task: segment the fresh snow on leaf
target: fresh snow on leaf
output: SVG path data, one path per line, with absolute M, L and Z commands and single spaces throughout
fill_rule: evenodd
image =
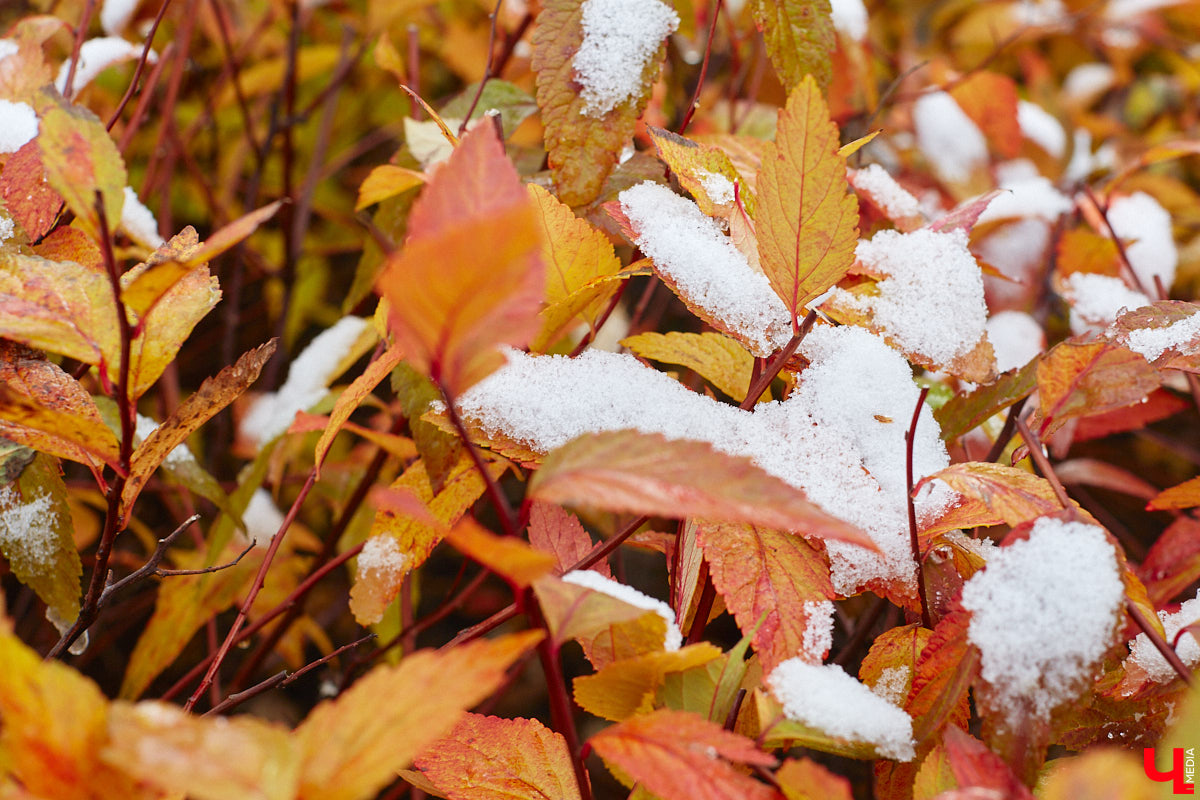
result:
M 1004 191 L 994 198 L 979 217 L 979 223 L 1009 218 L 1037 218 L 1053 223 L 1063 214 L 1070 212 L 1074 206 L 1070 198 L 1059 192 L 1049 180 L 1039 175 L 1021 171 L 1019 166 L 1003 175 L 1000 186 Z
M 15 224 L 11 218 L 0 211 L 0 244 L 3 244 L 14 236 L 15 232 Z
M 658 0 L 585 0 L 582 7 L 583 40 L 573 60 L 575 75 L 582 87 L 581 96 L 584 100 L 586 113 L 595 117 L 601 117 L 631 98 L 640 94 L 643 74 L 649 61 L 657 51 L 663 40 L 679 27 L 679 17 L 670 6 Z
M 714 203 L 720 205 L 731 203 L 735 200 L 735 186 L 725 175 L 704 170 L 701 170 L 698 174 L 699 179 L 710 200 Z
M 242 519 L 246 528 L 247 539 L 259 546 L 266 546 L 278 532 L 285 518 L 266 490 L 260 488 L 255 490 L 242 514 Z
M 1200 313 L 1194 313 L 1167 326 L 1156 328 L 1138 328 L 1129 332 L 1124 343 L 1130 349 L 1144 356 L 1148 361 L 1152 362 L 1159 358 L 1168 349 L 1179 348 L 1200 338 Z
M 15 550 L 24 553 L 23 561 L 50 566 L 53 560 L 57 546 L 55 530 L 57 516 L 52 497 L 48 492 L 43 492 L 32 498 L 23 498 L 14 485 L 0 487 L 0 534 L 0 548 L 11 559 Z
M 851 181 L 856 190 L 864 194 L 891 219 L 921 218 L 921 209 L 919 201 L 905 189 L 879 164 L 871 164 L 866 167 L 851 171 Z
M 801 656 L 813 663 L 820 663 L 832 647 L 835 606 L 831 601 L 809 601 L 804 604 L 804 613 L 805 621 Z
M 144 46 L 134 44 L 120 37 L 110 36 L 90 39 L 83 43 L 79 52 L 79 58 L 72 82 L 71 96 L 77 94 L 109 66 L 124 60 L 139 59 Z M 70 70 L 71 62 L 69 58 L 61 66 L 54 85 L 62 94 L 66 86 L 66 80 Z M 156 54 L 150 50 L 147 60 L 152 63 L 156 60 Z
M 124 191 L 125 197 L 120 224 L 122 230 L 138 243 L 151 249 L 156 249 L 164 243 L 164 239 L 158 232 L 158 224 L 153 212 L 142 203 L 133 189 L 127 186 Z
M 695 203 L 674 193 L 665 186 L 648 181 L 621 192 L 619 198 L 622 209 L 636 234 L 636 243 L 645 255 L 654 261 L 656 268 L 676 284 L 681 295 L 689 302 L 708 311 L 754 348 L 755 355 L 764 356 L 784 346 L 792 336 L 791 317 L 763 274 L 754 270 L 714 220 L 703 214 Z
M 827 734 L 853 742 L 864 742 L 874 745 L 883 756 L 901 761 L 909 761 L 915 756 L 911 718 L 906 712 L 876 694 L 836 665 L 814 665 L 797 658 L 783 662 L 770 673 L 767 682 L 788 718 L 804 723 Z
M 1026 312 L 1009 310 L 996 313 L 989 318 L 986 327 L 988 338 L 993 347 L 998 371 L 1003 372 L 1025 365 L 1028 361 L 1042 353 L 1046 344 L 1044 330 L 1033 317 Z
M 402 551 L 395 537 L 383 533 L 367 539 L 357 558 L 357 570 L 359 581 L 369 577 L 369 573 L 375 573 L 377 578 L 390 581 L 400 577 L 409 567 L 410 557 Z
M 19 51 L 19 45 L 15 40 L 8 38 L 0 38 L 0 62 L 15 54 Z
M 1062 91 L 1065 97 L 1078 103 L 1083 104 L 1089 103 L 1114 85 L 1116 78 L 1116 73 L 1114 67 L 1107 63 L 1087 62 L 1075 66 L 1066 76 L 1063 81 Z
M 914 103 L 912 112 L 918 147 L 925 158 L 943 179 L 953 182 L 966 181 L 974 171 L 987 164 L 988 152 L 986 139 L 976 124 L 962 109 L 950 94 L 943 91 L 936 91 L 922 96 Z
M 576 570 L 565 574 L 560 578 L 565 582 L 605 594 L 635 607 L 655 612 L 666 622 L 666 632 L 664 640 L 664 650 L 675 651 L 681 647 L 683 638 L 674 612 L 667 603 L 647 595 L 629 586 L 604 576 L 593 570 Z
M 1130 264 L 1142 285 L 1149 291 L 1153 291 L 1155 275 L 1160 278 L 1165 288 L 1169 290 L 1173 284 L 1178 260 L 1178 252 L 1173 233 L 1171 216 L 1152 195 L 1139 191 L 1127 196 L 1114 199 L 1107 210 L 1107 218 L 1117 236 L 1126 242 L 1125 248 Z
M 0 153 L 10 153 L 15 152 L 38 135 L 39 121 L 33 108 L 26 103 L 0 99 Z
M 851 544 L 828 541 L 834 587 L 840 594 L 852 594 L 872 580 L 898 581 L 912 590 L 916 584 L 908 537 L 904 435 L 920 394 L 906 360 L 877 337 L 862 328 L 816 326 L 800 348 L 811 363 L 787 402 L 760 403 L 754 412 L 743 411 L 691 391 L 664 374 L 640 364 L 634 357 L 589 350 L 576 359 L 509 353 L 509 363 L 459 398 L 460 411 L 492 434 L 501 433 L 544 453 L 586 433 L 631 428 L 672 438 L 701 440 L 726 453 L 750 457 L 762 469 L 801 489 L 824 510 L 865 531 L 880 550 L 877 554 Z M 922 410 L 915 440 L 914 468 L 917 479 L 946 467 L 950 461 L 929 407 Z M 916 498 L 920 517 L 937 515 L 953 495 L 937 482 Z
M 1018 104 L 1018 122 L 1025 137 L 1033 142 L 1055 158 L 1060 158 L 1066 153 L 1066 134 L 1060 121 L 1040 106 L 1022 99 Z
M 240 434 L 260 447 L 284 432 L 291 424 L 297 412 L 309 409 L 323 398 L 340 362 L 350 353 L 356 341 L 370 327 L 371 321 L 349 315 L 318 335 L 291 363 L 286 380 L 278 391 L 262 395 L 248 408 L 239 428 Z
M 832 295 L 851 307 L 870 313 L 875 326 L 894 339 L 905 351 L 920 354 L 939 364 L 947 364 L 972 350 L 984 335 L 987 316 L 981 271 L 967 245 L 967 233 L 960 229 L 945 233 L 921 229 L 908 233 L 889 230 L 880 231 L 869 241 L 860 242 L 856 251 L 857 258 L 873 272 L 883 273 L 887 276 L 877 284 L 879 294 L 858 296 L 839 289 Z
M 1129 661 L 1137 663 L 1154 682 L 1163 683 L 1170 681 L 1178 676 L 1175 671 L 1145 634 L 1141 633 L 1129 643 L 1130 650 Z M 1163 624 L 1165 639 L 1168 644 L 1174 644 L 1180 630 L 1200 620 L 1200 595 L 1183 603 L 1175 614 L 1159 610 L 1158 615 Z M 1200 662 L 1200 645 L 1190 631 L 1181 635 L 1175 648 L 1176 653 L 1187 666 L 1193 667 Z
M 862 0 L 831 0 L 831 17 L 835 30 L 844 35 L 857 41 L 864 40 L 868 31 L 868 14 Z
M 898 706 L 902 705 L 906 697 L 910 687 L 912 668 L 906 664 L 896 667 L 887 667 L 882 670 L 877 681 L 871 687 L 871 691 L 891 704 Z
M 139 4 L 140 0 L 105 0 L 100 13 L 100 20 L 103 30 L 111 36 L 116 36 L 122 33 L 128 24 Z
M 1124 310 L 1134 310 L 1151 304 L 1150 299 L 1140 292 L 1130 289 L 1122 279 L 1104 275 L 1088 273 L 1074 273 L 1065 282 L 1064 295 L 1070 306 L 1070 325 L 1073 333 L 1080 334 L 1107 326 Z
M 1125 593 L 1115 550 L 1100 527 L 1079 522 L 1068 522 L 1044 516 L 1034 523 L 1028 538 L 997 549 L 988 560 L 986 568 L 963 585 L 962 606 L 972 613 L 967 638 L 981 650 L 982 676 L 993 693 L 992 707 L 1006 710 L 1012 720 L 1023 711 L 1045 719 L 1055 707 L 1075 697 L 1087 684 L 1095 667 L 1112 641 Z

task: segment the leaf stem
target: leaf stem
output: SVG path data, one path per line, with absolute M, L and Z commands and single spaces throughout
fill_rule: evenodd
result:
M 793 336 L 783 348 L 774 355 L 749 388 L 745 398 L 739 406 L 742 410 L 751 410 L 757 403 L 758 399 L 769 386 L 798 348 L 816 321 L 816 310 L 810 310 Z
M 1031 457 L 1041 473 L 1050 483 L 1058 500 L 1063 508 L 1074 513 L 1075 506 L 1072 502 L 1063 485 L 1057 476 L 1044 451 L 1041 442 L 1035 434 L 1031 431 L 1023 418 L 1017 417 L 1016 425 L 1027 446 Z
M 921 410 L 924 406 L 929 390 L 927 385 L 921 389 L 913 414 L 910 425 L 905 435 L 906 451 L 906 497 L 911 549 L 917 572 L 917 586 L 921 609 L 922 624 L 931 631 L 934 627 L 930 612 L 920 547 L 918 529 L 913 496 L 914 476 L 914 441 Z
M 996 440 L 983 461 L 994 462 L 1000 458 L 1016 430 L 1016 423 L 1029 397 L 1022 397 L 1010 407 L 1003 426 Z
M 486 492 L 499 517 L 500 523 L 506 536 L 515 537 L 520 533 L 519 517 L 484 462 L 477 448 L 471 440 L 457 409 L 455 397 L 439 380 L 438 385 L 445 399 L 448 416 L 469 454 L 476 469 L 485 483 Z

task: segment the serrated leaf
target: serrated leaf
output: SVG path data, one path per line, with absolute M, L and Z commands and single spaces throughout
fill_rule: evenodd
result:
M 844 160 L 837 155 L 839 136 L 817 84 L 807 75 L 790 95 L 786 107 L 780 111 L 776 142 L 766 145 L 758 181 L 758 214 L 756 221 L 761 265 L 773 288 L 793 316 L 793 329 L 798 328 L 798 320 L 808 303 L 842 278 L 853 263 L 857 236 L 858 206 L 856 197 L 848 191 Z
M 536 335 L 544 280 L 535 210 L 490 126 L 482 125 L 467 133 L 447 162 L 437 172 L 415 204 L 409 220 L 409 240 L 402 250 L 390 257 L 376 287 L 390 304 L 392 328 L 410 363 L 457 396 L 504 363 L 499 345 L 524 346 Z
M 754 7 L 755 22 L 762 32 L 770 59 L 785 88 L 792 90 L 806 78 L 815 78 L 814 83 L 822 89 L 828 86 L 832 75 L 832 54 L 837 44 L 829 0 L 756 0 Z
M 782 662 L 799 655 L 817 663 L 823 658 L 824 652 L 806 652 L 810 612 L 806 604 L 826 602 L 835 596 L 826 557 L 798 535 L 742 524 L 699 523 L 698 533 L 713 583 L 744 635 L 748 635 L 758 626 L 752 642 L 766 673 Z
M 45 91 L 38 97 L 42 110 L 37 140 L 41 153 L 41 160 L 47 182 L 61 196 L 75 216 L 77 222 L 93 240 L 99 240 L 100 229 L 96 204 L 97 192 L 101 197 L 109 231 L 114 231 L 121 217 L 127 180 L 124 163 L 120 153 L 101 121 L 88 109 L 65 101 L 56 93 Z
M 464 517 L 447 533 L 446 538 L 460 552 L 504 578 L 517 587 L 524 588 L 553 569 L 555 561 L 553 556 L 535 549 L 526 543 L 516 538 L 498 536 L 484 528 L 470 517 Z
M 692 369 L 733 400 L 741 403 L 750 387 L 754 366 L 754 356 L 735 340 L 718 333 L 687 333 L 672 331 L 665 334 L 648 332 L 625 338 L 620 343 L 639 357 L 682 366 Z M 770 400 L 768 391 L 763 398 Z
M 535 502 L 530 506 L 528 534 L 529 540 L 533 547 L 554 556 L 559 573 L 564 572 L 590 553 L 595 544 L 576 516 L 555 504 Z M 603 559 L 589 568 L 607 577 L 612 577 L 608 562 Z
M 597 753 L 663 800 L 768 800 L 776 796 L 771 788 L 737 771 L 732 764 L 771 766 L 776 760 L 757 748 L 752 740 L 728 731 L 698 715 L 668 710 L 658 710 L 609 727 L 592 737 L 589 742 Z
M 371 362 L 364 371 L 339 395 L 330 414 L 330 419 L 317 443 L 314 456 L 317 478 L 320 479 L 320 469 L 337 434 L 365 397 L 371 393 L 399 364 L 403 358 L 403 353 L 398 346 L 392 345 Z
M 232 717 L 202 717 L 190 715 L 177 706 L 156 702 L 146 702 L 133 705 L 118 702 L 111 707 L 108 724 L 109 740 L 102 752 L 103 761 L 150 786 L 200 800 L 223 800 L 234 797 L 250 800 L 292 800 L 296 795 L 300 770 L 300 755 L 285 727 L 247 715 Z
M 67 490 L 56 460 L 41 452 L 24 470 L 16 482 L 9 486 L 0 485 L 0 547 L 12 571 L 21 582 L 32 589 L 60 620 L 70 623 L 78 617 L 82 566 L 73 538 L 74 527 L 67 499 Z
M 20 225 L 29 239 L 35 241 L 45 235 L 52 227 L 63 200 L 45 179 L 41 153 L 38 143 L 34 138 L 14 153 L 8 154 L 3 169 L 0 173 L 0 197 L 8 214 Z
M 122 492 L 120 528 L 126 523 L 135 501 L 147 481 L 178 445 L 182 445 L 192 433 L 240 396 L 258 377 L 263 367 L 275 351 L 275 340 L 248 352 L 233 365 L 225 368 L 215 376 L 204 381 L 198 390 L 180 405 L 134 452 L 129 475 Z
M 704 642 L 674 651 L 653 652 L 609 663 L 594 674 L 576 678 L 573 685 L 574 699 L 581 708 L 597 717 L 617 721 L 652 711 L 655 694 L 668 674 L 682 672 L 708 663 L 722 655 L 721 650 L 711 643 Z
M 718 521 L 743 522 L 826 538 L 839 539 L 875 549 L 867 536 L 850 525 L 825 513 L 805 498 L 803 492 L 764 472 L 745 458 L 725 455 L 703 442 L 667 439 L 660 435 L 628 430 L 584 435 L 549 453 L 529 484 L 529 498 L 563 504 L 580 503 L 609 510 L 674 517 L 699 517 Z
M 934 410 L 934 417 L 940 427 L 943 440 L 951 442 L 982 424 L 994 415 L 1030 394 L 1036 387 L 1036 360 L 1032 360 L 1023 367 L 1017 370 L 1004 373 L 992 383 L 977 387 L 973 391 L 956 393 L 948 402 Z
M 593 283 L 596 279 L 617 274 L 622 266 L 607 236 L 583 219 L 576 216 L 573 211 L 540 186 L 529 184 L 528 191 L 535 204 L 537 220 L 541 235 L 541 255 L 546 267 L 545 296 L 546 308 L 541 312 L 542 328 L 530 345 L 534 351 L 543 352 L 555 342 L 577 318 L 581 318 L 590 326 L 594 326 L 610 297 L 621 285 L 616 280 Z M 579 306 L 565 301 L 589 284 L 597 289 L 585 305 Z
M 918 487 L 939 479 L 960 494 L 961 500 L 923 529 L 924 536 L 959 528 L 993 525 L 1002 523 L 1014 526 L 1040 516 L 1058 511 L 1062 508 L 1052 487 L 1044 478 L 1016 468 L 987 462 L 967 462 L 952 465 L 921 480 Z
M 558 199 L 572 207 L 588 204 L 598 197 L 608 176 L 617 165 L 623 148 L 634 133 L 637 120 L 647 105 L 651 88 L 665 55 L 665 43 L 648 59 L 640 77 L 640 92 L 600 116 L 589 115 L 575 76 L 574 59 L 583 41 L 581 0 L 549 0 L 542 5 L 532 40 L 532 68 L 536 75 L 536 96 L 545 130 L 545 145 Z
M 957 726 L 965 726 L 969 721 L 968 689 L 979 673 L 980 659 L 978 651 L 968 640 L 969 613 L 960 608 L 943 617 L 926 642 L 917 659 L 909 695 L 904 708 L 914 719 L 914 738 L 919 746 L 933 737 L 948 723 Z
M 8 440 L 56 456 L 84 464 L 94 469 L 100 464 L 119 465 L 119 447 L 116 438 L 105 424 L 92 398 L 80 384 L 56 365 L 17 345 L 0 340 L 0 434 Z
M 448 735 L 425 748 L 416 760 L 416 766 L 442 791 L 455 800 L 493 800 L 501 797 L 513 800 L 572 800 L 580 796 L 569 751 L 564 738 L 535 720 L 527 719 L 506 719 L 467 712 Z
M 876 637 L 859 668 L 859 679 L 878 692 L 877 686 L 890 670 L 898 670 L 908 673 L 903 687 L 896 687 L 904 690 L 900 700 L 907 698 L 915 672 L 917 662 L 925 646 L 933 635 L 932 631 L 917 624 L 912 624 L 889 629 Z
M 1102 413 L 1140 402 L 1161 385 L 1158 372 L 1141 356 L 1125 348 L 1104 342 L 1078 343 L 1068 341 L 1058 344 L 1040 359 L 1037 366 L 1037 378 L 1040 407 L 1040 432 L 1044 434 L 1072 418 Z
M 692 194 L 702 212 L 708 216 L 728 218 L 735 213 L 734 185 L 738 186 L 737 197 L 751 219 L 755 218 L 756 208 L 754 193 L 746 187 L 744 181 L 728 155 L 717 147 L 688 139 L 666 130 L 649 126 L 648 130 L 660 156 L 679 180 L 681 186 Z
M 294 732 L 303 762 L 298 800 L 355 800 L 372 796 L 394 779 L 395 771 L 407 767 L 425 747 L 449 733 L 468 709 L 490 695 L 503 683 L 508 668 L 541 639 L 541 632 L 532 631 L 491 639 L 479 640 L 442 651 L 422 650 L 407 657 L 397 666 L 378 666 L 336 699 L 319 704 Z

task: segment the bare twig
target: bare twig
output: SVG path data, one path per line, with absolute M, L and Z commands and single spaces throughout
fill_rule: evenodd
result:
M 1126 611 L 1135 623 L 1154 645 L 1159 652 L 1175 671 L 1187 686 L 1192 687 L 1195 683 L 1192 673 L 1182 661 L 1174 649 L 1164 639 L 1142 613 L 1132 600 L 1126 597 L 1125 602 Z
M 189 526 L 200 518 L 200 514 L 193 514 L 169 534 L 158 541 L 155 549 L 145 564 L 137 570 L 120 580 L 110 584 L 104 589 L 98 602 L 98 606 L 102 606 L 115 594 L 127 586 L 137 582 L 157 572 L 159 564 L 172 544 Z
M 701 69 L 693 94 L 692 98 L 678 131 L 680 135 L 685 133 L 699 104 L 699 96 L 704 84 L 709 66 L 715 31 L 723 6 L 723 0 L 717 0 L 712 12 Z
M 1031 431 L 1023 418 L 1018 417 L 1016 424 L 1027 446 L 1030 455 L 1038 469 L 1051 485 L 1058 500 L 1063 508 L 1074 513 L 1075 507 L 1061 482 L 1057 476 L 1044 451 L 1041 442 L 1035 434 Z
M 502 528 L 506 536 L 516 536 L 519 532 L 519 518 L 484 462 L 478 450 L 470 438 L 456 406 L 456 399 L 448 389 L 439 381 L 439 386 L 445 399 L 447 412 L 451 422 L 460 437 L 485 485 L 487 494 L 499 517 Z
M 917 584 L 923 625 L 930 630 L 934 627 L 930 613 L 920 548 L 918 529 L 913 498 L 914 474 L 914 438 L 920 415 L 930 388 L 922 387 L 910 425 L 905 435 L 906 449 L 906 497 L 911 549 L 917 572 Z
M 82 17 L 76 29 L 67 73 L 61 94 L 68 99 L 73 95 L 74 81 L 80 58 L 80 52 L 97 5 L 96 0 L 86 0 Z
M 106 129 L 111 131 L 129 101 L 135 92 L 148 59 L 157 30 L 172 0 L 163 0 L 152 24 L 147 34 L 142 53 L 137 62 L 134 74 L 126 91 L 107 124 Z
M 477 107 L 485 87 L 492 76 L 493 53 L 497 28 L 498 16 L 505 0 L 498 0 L 489 16 L 490 21 L 489 36 L 487 48 L 487 61 L 484 74 L 480 81 L 471 103 L 458 130 L 458 136 L 461 137 L 465 132 L 472 115 Z M 499 141 L 503 141 L 502 135 Z

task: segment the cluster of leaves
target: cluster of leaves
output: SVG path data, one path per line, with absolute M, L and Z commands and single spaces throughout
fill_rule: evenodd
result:
M 37 129 L 0 159 L 0 541 L 7 568 L 0 650 L 0 795 L 17 798 L 130 797 L 519 797 L 905 798 L 1150 796 L 1140 754 L 1111 746 L 1195 745 L 1198 705 L 1181 714 L 1189 666 L 1165 682 L 1125 657 L 1136 634 L 1170 652 L 1159 613 L 1188 598 L 1200 578 L 1200 478 L 1195 480 L 1200 332 L 1146 357 L 1131 342 L 1195 317 L 1198 140 L 1187 137 L 1199 85 L 1182 44 L 1200 32 L 1192 4 L 1118 16 L 1079 3 L 905 4 L 873 8 L 868 31 L 839 26 L 821 0 L 677 1 L 680 27 L 637 69 L 635 93 L 605 111 L 588 106 L 574 62 L 587 32 L 581 0 L 483 4 L 458 0 L 230 3 L 34 1 L 0 11 L 0 125 L 27 112 Z M 837 323 L 876 332 L 912 363 L 955 463 L 916 483 L 907 463 L 914 584 L 879 580 L 849 595 L 834 588 L 829 542 L 875 548 L 872 538 L 756 463 L 706 444 L 631 430 L 595 431 L 551 449 L 460 414 L 456 401 L 506 365 L 506 348 L 577 357 L 620 326 L 624 348 L 708 397 L 732 397 L 744 413 L 794 392 L 810 363 L 797 352 L 813 326 Z M 1069 702 L 1050 714 L 1006 704 L 985 672 L 959 592 L 994 554 L 1049 517 L 1106 527 L 1124 590 L 1124 615 Z M 873 309 L 892 276 L 855 258 L 856 242 L 880 231 L 959 233 L 978 254 L 993 251 L 1009 222 L 984 219 L 1004 162 L 1022 158 L 1074 199 L 1019 275 L 986 266 L 991 307 L 1032 313 L 1052 346 L 1001 374 L 986 336 L 944 360 L 906 342 Z M 641 257 L 620 193 L 647 180 L 689 196 L 780 301 L 791 326 L 771 349 L 668 268 Z M 911 717 L 913 758 L 787 716 L 768 678 L 796 656 L 818 664 L 830 654 Z M 1182 254 L 1173 285 L 1145 286 L 1106 211 L 1130 193 L 1147 192 L 1171 213 Z M 914 100 L 942 89 L 986 137 L 987 157 L 957 176 L 912 143 Z M 1068 335 L 1075 274 L 1121 280 L 1155 301 L 1085 334 Z M 1108 144 L 1113 159 L 1068 177 L 1068 156 L 1022 130 L 1021 97 Z M 666 599 L 685 643 L 668 648 L 671 615 L 562 576 L 582 569 L 631 581 Z M 1062 89 L 1068 71 L 1099 58 L 1113 67 L 1110 83 L 1086 101 Z M 860 168 L 876 160 L 924 205 L 899 211 Z M 938 516 L 918 520 L 910 498 L 935 479 L 958 495 Z M 813 605 L 838 602 L 836 637 L 814 649 Z M 156 208 L 161 243 L 131 220 L 129 185 Z M 125 58 L 102 72 L 84 69 L 104 48 Z

